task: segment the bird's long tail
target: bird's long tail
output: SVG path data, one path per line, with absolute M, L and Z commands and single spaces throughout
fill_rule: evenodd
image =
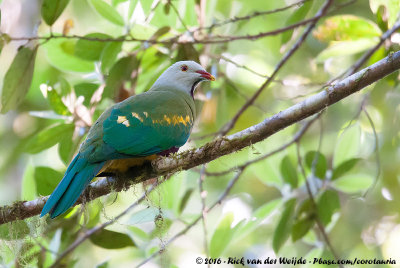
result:
M 47 201 L 41 213 L 40 218 L 50 212 L 51 218 L 54 218 L 66 211 L 69 208 L 76 202 L 78 198 L 92 179 L 96 176 L 103 166 L 105 162 L 94 163 L 89 163 L 85 158 L 78 154 L 73 160 L 70 164 L 63 178 L 51 195 Z

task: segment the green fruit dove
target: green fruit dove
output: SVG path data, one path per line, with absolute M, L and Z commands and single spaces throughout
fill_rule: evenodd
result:
M 172 65 L 161 75 L 147 92 L 134 96 L 112 106 L 103 113 L 90 129 L 86 139 L 82 144 L 78 153 L 68 167 L 63 178 L 47 201 L 41 213 L 41 217 L 49 213 L 52 218 L 56 217 L 64 212 L 74 204 L 93 178 L 104 171 L 122 170 L 127 168 L 128 161 L 144 159 L 151 159 L 158 155 L 167 155 L 178 151 L 179 147 L 185 144 L 189 137 L 196 117 L 194 98 L 194 90 L 201 81 L 214 81 L 215 79 L 212 75 L 205 71 L 203 67 L 194 61 L 180 61 Z

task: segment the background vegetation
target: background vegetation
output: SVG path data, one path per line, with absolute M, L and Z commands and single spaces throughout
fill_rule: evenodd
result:
M 0 205 L 5 206 L 19 200 L 30 200 L 50 194 L 62 177 L 65 170 L 92 123 L 107 107 L 132 95 L 144 92 L 169 65 L 179 60 L 196 60 L 217 77 L 217 81 L 202 85 L 196 94 L 199 117 L 190 140 L 181 150 L 201 146 L 219 134 L 234 133 L 251 126 L 321 90 L 328 85 L 399 50 L 400 38 L 398 17 L 400 0 L 303 0 L 299 1 L 219 0 L 70 0 L 0 0 L 1 17 L 0 40 L 0 78 L 2 82 L 0 128 Z M 74 208 L 54 220 L 36 217 L 0 225 L 0 266 L 8 267 L 64 265 L 68 267 L 130 267 L 140 265 L 147 267 L 194 267 L 196 257 L 233 257 L 258 258 L 293 257 L 333 259 L 370 258 L 400 260 L 399 246 L 400 167 L 399 76 L 398 71 L 327 109 L 306 123 L 294 125 L 257 144 L 199 167 L 177 173 L 142 198 L 143 193 L 154 181 L 136 185 L 125 191 L 111 194 Z M 130 210 L 124 211 L 139 198 L 142 202 Z M 216 267 L 235 267 L 225 264 Z

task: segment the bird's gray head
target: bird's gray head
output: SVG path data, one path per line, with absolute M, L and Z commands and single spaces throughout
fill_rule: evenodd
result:
M 194 91 L 196 87 L 200 82 L 205 81 L 213 81 L 216 79 L 210 73 L 206 72 L 204 68 L 196 62 L 192 61 L 180 61 L 175 63 L 162 73 L 162 74 L 156 81 L 151 88 L 154 89 L 173 88 L 181 90 L 188 93 L 193 97 Z

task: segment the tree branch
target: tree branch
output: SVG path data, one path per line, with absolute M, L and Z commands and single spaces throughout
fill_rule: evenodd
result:
M 84 201 L 89 201 L 114 191 L 121 191 L 128 188 L 131 184 L 135 184 L 152 178 L 177 172 L 183 170 L 187 170 L 200 165 L 214 160 L 222 156 L 235 152 L 255 143 L 262 141 L 277 132 L 303 119 L 319 112 L 329 106 L 373 83 L 379 80 L 400 68 L 400 51 L 394 53 L 374 64 L 358 72 L 327 88 L 319 93 L 309 97 L 303 101 L 292 106 L 287 109 L 276 114 L 258 124 L 226 137 L 220 137 L 206 144 L 201 147 L 190 150 L 168 157 L 161 157 L 138 167 L 131 168 L 128 172 L 119 175 L 114 178 L 105 178 L 94 182 L 86 189 L 84 193 L 75 205 L 82 203 Z M 0 224 L 28 218 L 39 214 L 42 209 L 47 197 L 42 197 L 32 201 L 19 201 L 9 206 L 0 207 Z
M 170 38 L 161 40 L 153 39 L 146 39 L 136 38 L 129 35 L 125 35 L 121 37 L 113 38 L 101 38 L 78 35 L 60 35 L 52 34 L 48 36 L 19 37 L 15 36 L 10 36 L 7 38 L 11 41 L 25 41 L 29 42 L 35 40 L 40 40 L 45 42 L 49 41 L 53 39 L 77 39 L 89 41 L 104 42 L 135 42 L 151 44 L 162 44 L 166 45 L 177 44 L 211 44 L 224 43 L 241 40 L 255 40 L 269 36 L 274 36 L 293 29 L 306 25 L 320 18 L 319 16 L 314 16 L 314 17 L 280 28 L 274 30 L 251 35 L 239 35 L 235 36 L 215 35 L 211 38 L 200 39 L 186 40 L 178 40 L 180 35 L 175 36 Z
M 234 23 L 242 21 L 247 21 L 259 16 L 262 16 L 276 13 L 281 12 L 294 7 L 299 6 L 310 0 L 301 0 L 299 1 L 294 3 L 283 7 L 272 10 L 262 11 L 257 11 L 251 14 L 245 16 L 235 17 L 229 19 L 224 21 L 214 23 L 209 26 L 205 27 L 199 27 L 192 32 L 194 32 L 202 30 L 207 30 L 211 31 L 212 29 L 223 26 L 227 24 Z

